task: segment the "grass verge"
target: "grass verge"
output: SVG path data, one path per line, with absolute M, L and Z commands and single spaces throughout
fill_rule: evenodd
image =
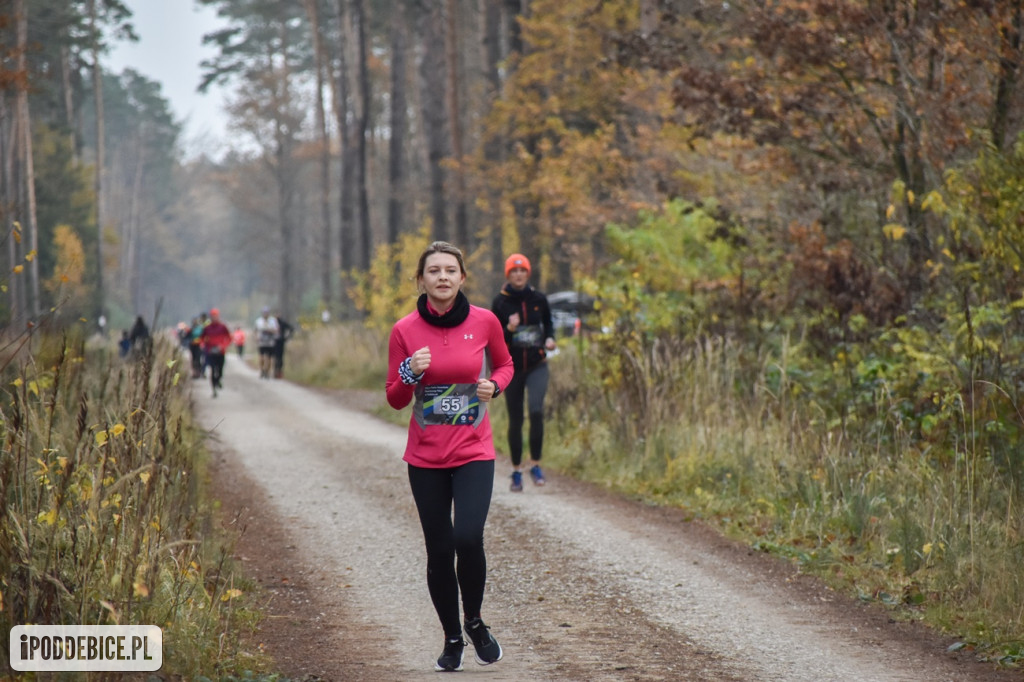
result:
M 252 629 L 261 617 L 248 598 L 249 584 L 233 569 L 230 537 L 216 530 L 212 504 L 206 495 L 204 434 L 191 422 L 185 384 L 189 369 L 172 344 L 158 341 L 147 355 L 127 363 L 105 347 L 87 349 L 81 337 L 37 338 L 34 350 L 4 360 L 2 374 L 0 493 L 4 506 L 0 535 L 0 631 L 19 624 L 140 624 L 161 626 L 164 639 L 162 674 L 189 679 L 253 679 L 268 664 L 263 655 L 246 649 L 242 634 Z M 101 673 L 84 673 L 74 679 L 102 679 Z M 6 637 L 3 642 L 5 664 L 10 660 Z

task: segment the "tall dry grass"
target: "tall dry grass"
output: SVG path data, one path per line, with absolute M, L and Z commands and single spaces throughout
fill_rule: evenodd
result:
M 159 342 L 137 362 L 126 362 L 104 349 L 86 351 L 84 342 L 65 338 L 45 340 L 33 353 L 12 359 L 3 372 L 0 429 L 4 445 L 0 460 L 0 497 L 4 504 L 0 535 L 0 630 L 19 624 L 155 624 L 164 629 L 164 672 L 195 678 L 201 674 L 212 677 L 259 662 L 238 647 L 239 628 L 255 616 L 242 605 L 243 588 L 231 571 L 229 546 L 213 533 L 210 510 L 203 507 L 203 434 L 192 426 L 182 379 L 189 372 L 172 344 Z
M 748 351 L 720 339 L 701 343 L 652 342 L 639 350 L 623 347 L 617 359 L 584 347 L 582 354 L 571 346 L 554 360 L 549 402 L 552 425 L 546 459 L 574 475 L 661 503 L 684 507 L 761 549 L 784 555 L 866 600 L 888 603 L 909 618 L 922 618 L 1011 664 L 1024 655 L 1024 574 L 1018 569 L 1024 556 L 1024 524 L 1013 482 L 989 455 L 963 436 L 951 461 L 933 456 L 908 432 L 895 399 L 881 391 L 875 396 L 877 421 L 868 428 L 830 423 L 816 404 L 788 385 L 788 349 L 752 358 Z M 963 409 L 964 434 L 971 415 Z
M 317 323 L 304 330 L 289 343 L 288 350 L 289 376 L 295 380 L 310 385 L 326 387 L 341 387 L 353 389 L 383 390 L 387 366 L 387 335 L 356 323 L 344 323 L 325 325 Z

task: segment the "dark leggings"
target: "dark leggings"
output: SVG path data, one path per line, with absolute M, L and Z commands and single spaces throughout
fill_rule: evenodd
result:
M 464 615 L 467 620 L 480 615 L 486 578 L 486 561 L 484 547 L 484 528 L 493 489 L 494 460 L 471 462 L 458 467 L 438 469 L 408 466 L 409 481 L 423 530 L 427 556 L 427 581 L 429 593 L 447 639 L 460 637 L 463 632 L 458 610 L 460 590 Z M 452 512 L 454 504 L 454 524 Z
M 524 397 L 528 398 L 529 422 L 529 447 L 531 459 L 535 461 L 541 461 L 544 432 L 544 401 L 549 379 L 548 363 L 544 362 L 525 372 L 517 371 L 505 390 L 508 419 L 508 433 L 509 453 L 513 466 L 519 467 L 522 461 L 523 449 Z
M 225 355 L 221 352 L 208 352 L 206 356 L 208 364 L 211 370 L 211 386 L 215 389 L 219 386 L 223 375 L 223 371 L 225 360 Z

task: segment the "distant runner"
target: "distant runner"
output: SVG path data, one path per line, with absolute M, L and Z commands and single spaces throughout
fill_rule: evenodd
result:
M 278 336 L 275 340 L 273 358 L 273 363 L 274 377 L 278 379 L 283 378 L 283 372 L 285 348 L 285 344 L 294 334 L 294 327 L 278 315 L 277 320 L 279 328 Z
M 546 295 L 528 285 L 532 267 L 525 255 L 514 253 L 506 259 L 505 270 L 507 281 L 493 301 L 492 310 L 502 324 L 505 338 L 515 366 L 515 374 L 505 391 L 508 420 L 508 437 L 509 453 L 513 468 L 510 485 L 511 492 L 523 491 L 522 474 L 524 407 L 525 398 L 529 417 L 528 442 L 530 457 L 530 475 L 534 485 L 541 486 L 546 482 L 541 466 L 544 431 L 544 401 L 549 382 L 547 353 L 556 349 L 551 311 Z
M 270 307 L 263 307 L 261 316 L 255 321 L 255 331 L 259 356 L 260 378 L 269 379 L 273 364 L 276 341 L 280 333 L 280 329 L 277 319 L 270 314 Z
M 246 338 L 246 332 L 241 326 L 237 326 L 233 334 L 233 341 L 239 358 L 243 357 Z
M 211 371 L 211 382 L 213 397 L 217 397 L 217 392 L 222 386 L 222 379 L 226 353 L 232 342 L 232 335 L 227 326 L 221 321 L 218 308 L 212 308 L 210 312 L 210 322 L 203 329 L 200 335 L 200 343 L 206 355 L 207 364 Z

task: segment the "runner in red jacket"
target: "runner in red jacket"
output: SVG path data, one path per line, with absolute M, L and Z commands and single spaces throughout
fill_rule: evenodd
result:
M 233 336 L 233 342 L 236 348 L 239 359 L 243 357 L 246 338 L 246 331 L 240 326 L 236 326 Z
M 218 308 L 212 308 L 210 312 L 210 323 L 205 326 L 199 336 L 199 342 L 206 355 L 207 363 L 211 370 L 211 383 L 213 391 L 213 397 L 217 397 L 217 390 L 222 388 L 221 380 L 222 378 L 226 352 L 232 343 L 232 335 L 228 327 L 221 321 Z
M 440 671 L 461 670 L 465 645 L 459 607 L 460 591 L 466 632 L 474 645 L 477 662 L 484 666 L 502 658 L 502 650 L 480 617 L 487 572 L 483 536 L 492 493 L 495 454 L 487 404 L 512 380 L 513 366 L 499 321 L 489 310 L 470 305 L 461 288 L 467 276 L 461 251 L 447 242 L 435 242 L 420 256 L 416 276 L 421 292 L 416 311 L 398 321 L 391 330 L 386 395 L 390 405 L 399 410 L 414 402 L 405 453 L 411 489 L 421 522 L 426 545 L 428 590 L 445 634 L 445 647 L 434 668 Z

